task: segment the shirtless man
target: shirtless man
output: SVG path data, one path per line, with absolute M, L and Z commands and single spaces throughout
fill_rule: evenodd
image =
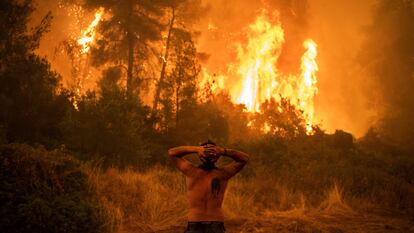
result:
M 248 161 L 249 156 L 245 153 L 230 149 L 225 149 L 216 145 L 214 142 L 209 141 L 198 146 L 182 146 L 173 148 L 168 151 L 168 154 L 175 166 L 186 176 L 187 192 L 189 202 L 188 223 L 187 229 L 184 233 L 224 233 L 225 231 L 223 220 L 224 216 L 221 208 L 228 180 L 240 171 Z M 202 163 L 200 166 L 196 167 L 182 157 L 192 153 L 197 153 Z M 215 165 L 220 156 L 230 157 L 234 160 L 226 166 L 218 168 Z

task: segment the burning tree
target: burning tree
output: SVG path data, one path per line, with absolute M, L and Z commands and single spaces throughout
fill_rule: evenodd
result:
M 161 39 L 161 33 L 163 26 L 160 22 L 160 18 L 165 14 L 164 8 L 170 4 L 169 2 L 160 0 L 156 1 L 142 1 L 138 0 L 130 1 L 114 1 L 92 0 L 85 0 L 85 6 L 89 8 L 98 8 L 102 7 L 108 11 L 108 17 L 103 19 L 98 29 L 101 35 L 96 42 L 96 46 L 92 50 L 95 65 L 100 66 L 104 64 L 110 64 L 126 68 L 126 91 L 130 97 L 136 88 L 134 85 L 138 77 L 136 69 L 137 65 L 143 62 L 137 62 L 137 59 L 145 59 L 149 50 L 148 42 Z
M 156 84 L 153 103 L 153 115 L 156 113 L 160 99 L 161 92 L 163 87 L 165 87 L 165 81 L 169 59 L 171 51 L 169 50 L 174 50 L 172 42 L 173 38 L 181 34 L 181 37 L 185 36 L 188 37 L 187 41 L 191 41 L 194 47 L 195 47 L 190 30 L 186 28 L 193 25 L 202 15 L 205 10 L 202 6 L 201 0 L 191 1 L 185 0 L 176 4 L 169 6 L 170 12 L 168 23 L 168 29 L 165 38 L 165 42 L 163 46 L 164 53 L 161 57 L 161 69 L 159 79 Z
M 95 45 L 97 31 L 96 29 L 100 22 L 104 14 L 104 8 L 100 8 L 95 12 L 93 21 L 89 24 L 87 28 L 82 31 L 79 36 L 75 36 L 75 38 L 69 38 L 63 41 L 58 48 L 68 56 L 71 61 L 71 82 L 68 83 L 67 87 L 72 93 L 71 101 L 74 107 L 78 110 L 78 100 L 89 90 L 93 89 L 93 87 L 86 87 L 85 81 L 93 77 L 91 69 L 91 60 L 90 51 L 91 47 Z M 85 15 L 81 7 L 77 5 L 69 4 L 69 7 L 75 11 L 78 18 Z M 66 5 L 61 6 L 63 9 Z M 54 52 L 58 52 L 58 50 Z

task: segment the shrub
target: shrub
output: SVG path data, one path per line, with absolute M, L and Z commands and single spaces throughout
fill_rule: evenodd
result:
M 78 162 L 60 150 L 48 151 L 42 148 L 34 148 L 26 145 L 16 144 L 0 146 L 0 191 L 1 213 L 0 228 L 2 232 L 43 232 L 105 232 L 105 211 L 94 197 L 94 190 L 89 187 L 87 176 L 80 168 Z

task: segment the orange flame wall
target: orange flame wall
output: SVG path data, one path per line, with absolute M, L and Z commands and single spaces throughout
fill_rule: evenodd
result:
M 239 43 L 237 47 L 237 62 L 229 65 L 227 79 L 237 79 L 234 85 L 225 85 L 226 81 L 222 82 L 220 88 L 229 91 L 234 102 L 244 104 L 249 112 L 255 112 L 260 111 L 261 104 L 272 98 L 279 100 L 281 96 L 288 99 L 299 109 L 303 111 L 303 116 L 306 121 L 308 133 L 312 131 L 313 120 L 314 116 L 314 106 L 313 99 L 318 90 L 316 86 L 317 81 L 316 74 L 318 67 L 316 62 L 317 50 L 317 44 L 311 39 L 306 40 L 303 44 L 305 50 L 301 60 L 300 72 L 296 75 L 292 74 L 284 74 L 278 70 L 277 65 L 280 56 L 282 52 L 285 39 L 284 31 L 278 17 L 278 11 L 271 14 L 263 10 L 256 19 L 247 29 L 246 34 L 247 41 L 245 44 Z M 213 77 L 204 77 L 204 79 L 210 79 Z

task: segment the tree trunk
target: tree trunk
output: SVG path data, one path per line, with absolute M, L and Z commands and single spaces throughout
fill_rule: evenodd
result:
M 132 83 L 133 73 L 134 55 L 134 41 L 132 33 L 128 32 L 128 58 L 127 77 L 127 86 L 126 84 L 127 95 L 129 98 L 132 94 Z
M 166 47 L 164 55 L 163 60 L 162 68 L 160 74 L 159 81 L 157 86 L 155 95 L 153 103 L 152 115 L 154 116 L 156 112 L 158 106 L 159 98 L 160 100 L 160 95 L 164 80 L 166 67 L 167 66 L 167 62 L 169 51 L 170 44 L 172 32 L 174 26 L 175 16 L 175 10 L 176 9 L 172 8 L 172 16 L 170 22 L 168 34 L 166 43 Z
M 175 118 L 176 122 L 176 127 L 178 130 L 179 116 L 179 97 L 180 85 L 178 85 L 176 89 L 176 118 L 175 116 L 176 120 Z
M 130 23 L 128 23 L 127 32 L 128 59 L 127 70 L 127 81 L 126 86 L 127 98 L 130 98 L 132 95 L 132 86 L 134 59 L 134 48 L 135 44 L 134 33 L 133 33 L 131 28 Z M 129 15 L 130 19 L 132 15 L 132 11 L 133 7 L 131 6 L 128 13 Z M 127 21 L 130 22 L 130 21 L 131 20 Z

